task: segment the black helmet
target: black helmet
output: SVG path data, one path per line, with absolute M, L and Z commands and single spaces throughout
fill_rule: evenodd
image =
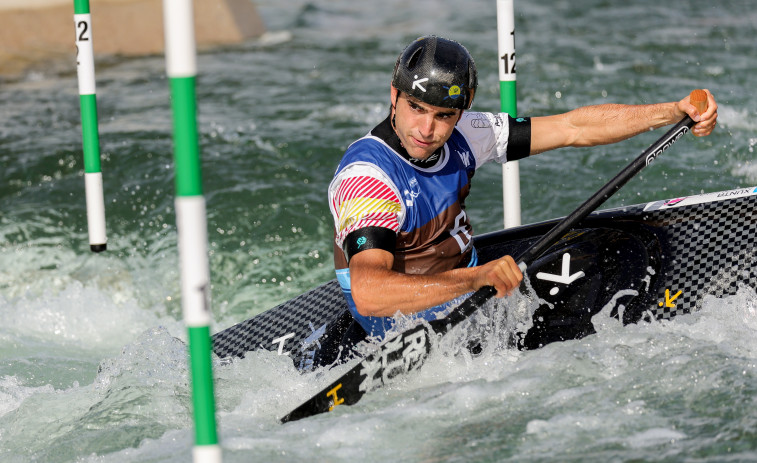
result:
M 458 42 L 434 36 L 425 36 L 417 39 L 407 47 L 398 58 L 393 73 L 392 84 L 395 88 L 431 105 L 449 108 L 462 109 L 470 109 L 477 84 L 477 74 L 474 62 L 468 51 Z

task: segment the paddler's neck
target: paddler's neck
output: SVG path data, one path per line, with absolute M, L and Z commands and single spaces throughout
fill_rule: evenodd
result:
M 371 135 L 375 136 L 381 139 L 402 157 L 410 162 L 414 165 L 423 168 L 429 168 L 434 166 L 440 160 L 444 147 L 442 146 L 425 159 L 417 159 L 410 156 L 402 144 L 393 127 L 390 115 L 371 131 Z

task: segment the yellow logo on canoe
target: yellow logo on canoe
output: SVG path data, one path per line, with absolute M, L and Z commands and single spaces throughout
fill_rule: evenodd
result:
M 341 382 L 339 384 L 332 389 L 327 392 L 327 396 L 331 397 L 332 399 L 332 403 L 330 407 L 329 406 L 329 411 L 331 411 L 337 406 L 343 403 L 345 398 L 341 398 L 337 396 L 337 392 L 342 386 Z
M 658 305 L 660 307 L 674 308 L 676 306 L 674 302 L 682 293 L 681 289 L 675 294 L 671 297 L 669 289 L 665 289 L 665 301 L 663 302 L 659 302 Z

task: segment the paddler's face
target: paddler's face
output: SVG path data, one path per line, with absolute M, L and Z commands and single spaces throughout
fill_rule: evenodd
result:
M 403 146 L 412 158 L 423 160 L 429 157 L 449 139 L 455 126 L 462 114 L 462 110 L 433 106 L 401 92 L 397 101 L 398 90 L 391 86 L 391 99 L 392 103 L 396 102 L 392 110 L 395 123 L 395 130 Z

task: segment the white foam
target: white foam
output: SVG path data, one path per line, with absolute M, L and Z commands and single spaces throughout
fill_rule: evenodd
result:
M 0 298 L 0 309 L 9 315 L 2 329 L 24 335 L 78 345 L 90 349 L 106 347 L 118 348 L 132 340 L 139 333 L 150 327 L 165 323 L 173 325 L 175 320 L 157 315 L 139 305 L 136 300 L 119 292 L 111 293 L 94 286 L 86 286 L 78 281 L 70 281 L 61 291 L 45 290 L 39 295 L 29 294 L 13 299 Z
M 628 445 L 633 448 L 640 448 L 656 446 L 668 443 L 673 443 L 678 440 L 685 439 L 687 436 L 683 433 L 673 429 L 661 428 L 653 428 L 635 434 L 627 438 Z
M 12 411 L 19 407 L 22 402 L 27 398 L 35 394 L 42 393 L 49 393 L 54 389 L 49 385 L 38 387 L 27 387 L 21 384 L 16 376 L 5 376 L 0 379 L 0 417 Z

